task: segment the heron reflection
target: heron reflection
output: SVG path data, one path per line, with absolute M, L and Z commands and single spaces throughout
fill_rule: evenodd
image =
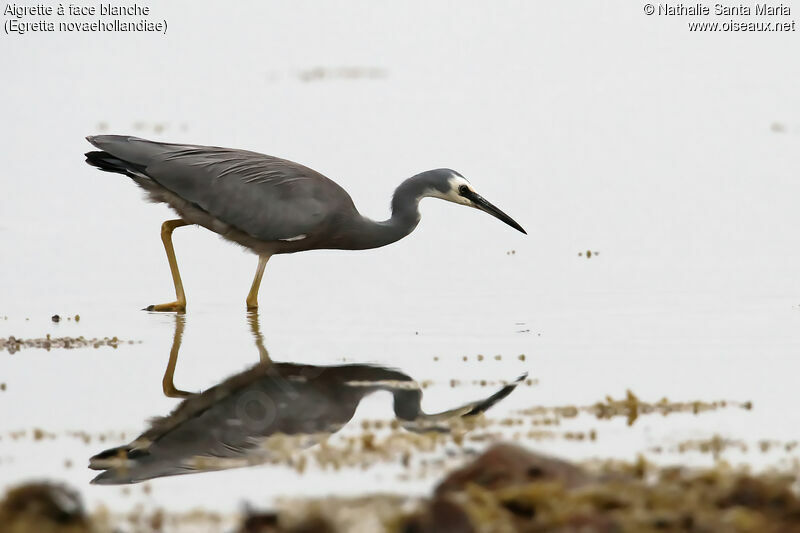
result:
M 192 395 L 193 393 L 179 389 L 174 385 L 174 374 L 176 369 L 179 351 L 181 347 L 186 320 L 183 311 L 175 314 L 175 324 L 173 340 L 166 369 L 162 381 L 162 388 L 163 392 L 167 397 L 174 398 L 184 398 Z M 261 332 L 258 313 L 255 309 L 247 312 L 247 320 L 257 349 L 259 354 L 259 359 L 261 363 L 267 363 L 271 361 Z
M 141 435 L 128 444 L 106 450 L 90 459 L 89 468 L 102 471 L 92 482 L 98 484 L 126 484 L 161 477 L 261 464 L 276 460 L 276 443 L 292 436 L 292 446 L 303 448 L 312 446 L 343 428 L 352 419 L 361 399 L 378 390 L 392 393 L 394 417 L 400 427 L 413 432 L 450 431 L 450 422 L 479 415 L 510 394 L 527 375 L 522 376 L 489 396 L 439 413 L 429 414 L 421 410 L 422 388 L 410 376 L 397 370 L 376 365 L 354 364 L 327 366 L 272 362 L 267 359 L 201 393 L 190 394 L 167 416 L 153 419 Z M 169 360 L 173 372 L 179 343 L 172 348 Z M 180 342 L 183 321 L 177 320 L 175 338 Z M 257 344 L 260 352 L 264 341 L 257 336 Z M 256 314 L 254 331 L 258 331 Z

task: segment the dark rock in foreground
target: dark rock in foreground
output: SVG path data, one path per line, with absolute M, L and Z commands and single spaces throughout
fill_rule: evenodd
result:
M 783 533 L 800 532 L 800 499 L 792 486 L 798 481 L 796 472 L 751 474 L 722 465 L 712 469 L 658 468 L 640 460 L 634 464 L 613 462 L 583 467 L 529 451 L 516 445 L 498 444 L 467 464 L 445 476 L 429 499 L 418 500 L 398 495 L 381 494 L 355 498 L 299 499 L 283 503 L 270 513 L 247 513 L 238 527 L 240 533 L 330 533 L 360 531 L 402 533 L 505 533 L 518 532 L 599 533 L 612 532 Z M 87 532 L 128 531 L 124 524 L 108 523 L 108 517 L 86 517 L 77 493 L 57 485 L 38 483 L 11 489 L 0 502 L 0 533 L 82 533 Z M 149 520 L 144 515 L 138 524 L 151 523 L 153 531 L 170 531 L 162 525 L 179 522 L 180 516 L 159 510 L 159 520 Z M 200 525 L 195 516 L 192 522 L 204 531 L 226 530 L 212 514 L 207 524 Z
M 678 468 L 658 469 L 640 461 L 634 465 L 609 464 L 590 470 L 556 459 L 531 452 L 514 445 L 500 444 L 491 448 L 472 462 L 448 475 L 437 488 L 431 501 L 424 503 L 420 511 L 405 520 L 397 531 L 420 533 L 440 531 L 469 532 L 473 531 L 586 533 L 671 531 L 676 532 L 800 532 L 800 500 L 791 487 L 798 479 L 789 475 L 767 474 L 755 476 L 722 467 L 703 471 Z
M 62 485 L 41 482 L 23 485 L 9 490 L 0 504 L 0 530 L 4 533 L 88 533 L 93 530 L 83 508 L 79 493 Z

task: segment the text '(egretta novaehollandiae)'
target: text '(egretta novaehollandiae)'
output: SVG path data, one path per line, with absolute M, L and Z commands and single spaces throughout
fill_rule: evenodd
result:
M 393 193 L 391 219 L 380 222 L 361 216 L 347 192 L 334 182 L 316 171 L 290 161 L 254 152 L 217 147 L 164 143 L 128 136 L 102 135 L 86 137 L 88 141 L 101 150 L 86 153 L 86 162 L 102 170 L 127 175 L 146 191 L 152 201 L 167 203 L 181 218 L 164 222 L 161 232 L 175 286 L 176 301 L 147 307 L 153 311 L 184 311 L 186 300 L 170 236 L 175 228 L 191 224 L 198 224 L 252 250 L 259 255 L 259 262 L 251 288 L 246 300 L 248 308 L 257 308 L 257 295 L 266 263 L 272 255 L 317 249 L 338 249 L 359 250 L 381 247 L 399 240 L 414 230 L 420 219 L 418 204 L 423 197 L 434 197 L 483 210 L 523 233 L 524 229 L 507 215 L 476 193 L 471 184 L 461 174 L 449 169 L 439 169 L 423 172 L 404 181 Z

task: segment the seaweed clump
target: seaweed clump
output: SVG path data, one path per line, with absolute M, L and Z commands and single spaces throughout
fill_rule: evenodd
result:
M 696 414 L 728 408 L 752 409 L 752 402 L 748 401 L 743 402 L 723 400 L 708 402 L 702 401 L 676 402 L 663 398 L 656 402 L 647 402 L 642 400 L 631 391 L 627 390 L 624 399 L 615 399 L 609 395 L 603 400 L 590 405 L 580 406 L 560 406 L 554 407 L 536 406 L 520 411 L 521 414 L 531 416 L 546 416 L 556 423 L 562 419 L 574 418 L 582 414 L 589 414 L 600 420 L 622 417 L 627 418 L 627 425 L 632 426 L 642 415 L 659 414 L 665 416 L 675 413 L 687 413 Z
M 11 355 L 25 348 L 43 349 L 49 351 L 52 349 L 71 349 L 91 347 L 96 348 L 103 346 L 109 346 L 115 349 L 122 344 L 134 344 L 134 341 L 125 341 L 121 340 L 116 337 L 92 338 L 86 338 L 82 336 L 76 337 L 52 337 L 48 333 L 45 337 L 24 339 L 11 336 L 4 338 L 0 338 L 0 351 L 8 351 Z
M 591 468 L 578 466 L 528 451 L 515 445 L 501 444 L 491 448 L 469 465 L 453 472 L 438 486 L 432 499 L 403 521 L 396 531 L 419 533 L 451 530 L 439 509 L 447 505 L 449 518 L 460 524 L 466 519 L 472 528 L 458 531 L 585 532 L 625 531 L 648 532 L 775 532 L 800 531 L 800 500 L 791 486 L 798 480 L 795 475 L 772 473 L 754 475 L 722 465 L 712 469 L 658 468 L 640 459 L 632 464 L 607 462 Z
M 800 499 L 793 487 L 799 481 L 795 472 L 769 472 L 756 474 L 721 464 L 711 469 L 669 468 L 657 467 L 640 458 L 632 463 L 609 461 L 580 465 L 533 452 L 512 444 L 498 444 L 444 478 L 429 498 L 414 498 L 402 495 L 378 494 L 357 498 L 337 497 L 283 500 L 273 509 L 262 513 L 248 510 L 238 522 L 239 533 L 333 533 L 357 531 L 396 533 L 511 533 L 515 532 L 600 533 L 608 532 L 771 533 L 800 532 Z M 0 503 L 0 532 L 76 533 L 117 531 L 122 524 L 101 513 L 86 517 L 76 493 L 58 485 L 39 483 L 11 489 Z M 150 519 L 142 512 L 136 531 L 162 531 L 164 523 L 180 523 L 181 515 L 158 510 Z M 192 523 L 206 531 L 230 531 L 217 515 L 190 516 Z
M 430 498 L 415 500 L 387 494 L 358 499 L 336 498 L 289 501 L 266 515 L 249 515 L 240 533 L 300 533 L 324 526 L 323 531 L 335 533 L 357 530 L 397 533 L 536 533 L 677 532 L 700 533 L 728 532 L 735 533 L 779 533 L 800 531 L 800 499 L 791 486 L 798 480 L 795 475 L 776 473 L 753 474 L 723 465 L 711 469 L 659 468 L 640 458 L 632 463 L 610 461 L 580 465 L 532 452 L 513 444 L 497 444 L 464 466 L 452 472 L 441 481 Z
M 85 512 L 79 494 L 63 485 L 42 482 L 22 485 L 8 490 L 0 503 L 0 530 L 4 533 L 88 533 L 92 530 L 90 521 Z

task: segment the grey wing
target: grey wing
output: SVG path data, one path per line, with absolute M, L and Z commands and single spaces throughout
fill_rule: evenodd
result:
M 157 419 L 151 428 L 129 445 L 104 451 L 90 460 L 90 468 L 106 471 L 98 475 L 92 482 L 99 484 L 131 483 L 159 477 L 248 466 L 286 458 L 288 452 L 314 445 L 327 434 L 338 430 L 340 426 L 327 419 L 325 410 L 320 414 L 296 399 L 306 398 L 303 394 L 287 396 L 284 385 L 272 378 L 265 377 L 221 399 L 209 398 L 214 403 L 199 406 L 199 412 L 189 413 L 165 427 L 169 419 Z M 313 405 L 326 399 L 312 393 L 308 401 Z M 193 397 L 184 403 L 193 402 L 199 398 Z M 215 395 L 221 391 L 215 387 Z
M 132 165 L 131 172 L 149 178 L 185 200 L 191 202 L 221 221 L 264 241 L 289 239 L 303 235 L 312 235 L 316 229 L 336 215 L 357 211 L 349 195 L 333 181 L 315 171 L 297 163 L 259 153 L 225 148 L 152 142 L 134 137 L 114 136 L 98 136 L 88 138 L 93 145 Z

